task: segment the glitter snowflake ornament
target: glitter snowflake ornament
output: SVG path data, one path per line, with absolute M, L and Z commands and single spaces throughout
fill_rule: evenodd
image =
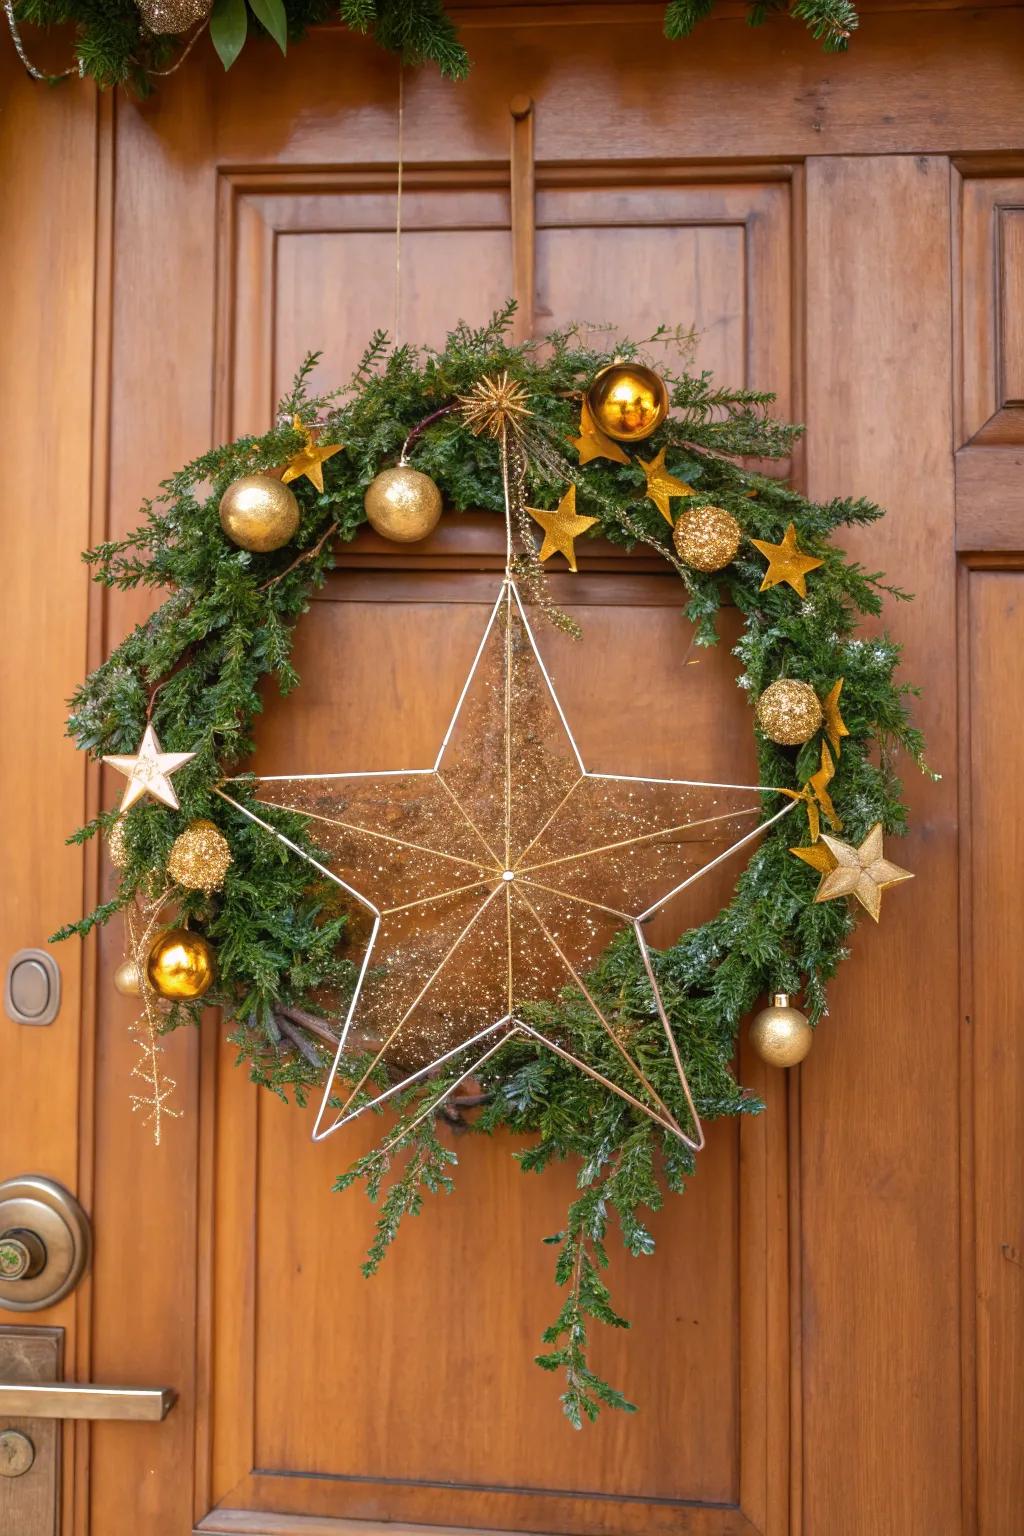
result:
M 366 912 L 366 936 L 359 975 L 313 1132 L 316 1140 L 448 1063 L 459 1062 L 449 1093 L 516 1035 L 553 1051 L 698 1151 L 705 1142 L 644 934 L 644 925 L 664 904 L 793 808 L 791 801 L 762 823 L 762 788 L 594 773 L 586 769 L 541 656 L 515 582 L 506 574 L 434 765 L 413 771 L 280 776 L 258 781 L 257 800 L 307 816 L 325 861 L 317 866 Z M 603 1012 L 586 976 L 616 932 L 631 930 L 650 988 L 652 1007 L 668 1042 L 682 1092 L 674 1109 L 666 1103 Z M 570 1033 L 546 1037 L 529 1005 L 552 1000 L 570 989 L 612 1042 L 623 1064 L 617 1082 L 602 1073 Z M 348 1045 L 356 1036 L 376 1042 L 373 1063 L 354 1086 L 336 1081 Z M 221 790 L 236 808 L 292 848 L 268 822 Z M 391 1077 L 380 1093 L 372 1074 L 383 1062 Z

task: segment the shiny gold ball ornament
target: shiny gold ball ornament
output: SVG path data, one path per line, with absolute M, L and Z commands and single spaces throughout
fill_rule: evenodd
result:
M 637 363 L 615 362 L 600 370 L 587 390 L 586 400 L 593 422 L 599 430 L 617 441 L 638 442 L 648 437 L 661 425 L 668 413 L 669 404 L 668 390 L 663 380 L 652 369 Z
M 766 688 L 759 698 L 755 713 L 757 724 L 762 733 L 777 744 L 791 746 L 804 744 L 820 729 L 823 719 L 821 704 L 814 690 L 809 684 L 795 679 L 783 678 L 775 681 Z
M 149 952 L 146 968 L 148 984 L 162 997 L 174 1000 L 194 1000 L 206 993 L 212 984 L 215 973 L 215 957 L 213 947 L 199 934 L 184 928 L 172 928 L 160 935 Z
M 137 965 L 134 960 L 127 958 L 120 963 L 115 971 L 113 980 L 116 990 L 124 996 L 140 996 L 143 989 L 143 982 Z
M 439 522 L 442 510 L 442 498 L 438 487 L 430 477 L 405 463 L 381 471 L 368 486 L 363 500 L 369 524 L 385 538 L 402 543 L 419 541 L 431 533 Z
M 806 1016 L 790 1004 L 789 995 L 777 992 L 772 998 L 771 1004 L 759 1012 L 752 1021 L 749 1032 L 750 1041 L 761 1058 L 770 1065 L 782 1068 L 794 1067 L 808 1055 L 813 1041 L 813 1030 Z
M 200 890 L 208 894 L 222 888 L 227 870 L 232 861 L 229 843 L 213 822 L 206 819 L 196 819 L 174 841 L 167 862 L 167 872 L 177 884 L 191 890 Z
M 115 868 L 122 870 L 127 867 L 128 859 L 128 853 L 125 843 L 126 820 L 125 816 L 120 816 L 107 834 L 106 843 L 108 855 Z
M 262 474 L 254 474 L 240 478 L 228 486 L 221 499 L 219 510 L 221 524 L 229 539 L 238 546 L 249 551 L 263 553 L 274 551 L 288 544 L 298 530 L 301 518 L 298 501 L 290 488 L 274 477 Z
M 715 572 L 725 568 L 735 558 L 740 546 L 742 531 L 738 520 L 726 509 L 710 504 L 701 504 L 690 508 L 679 517 L 673 528 L 673 541 L 679 558 L 690 568 L 707 573 Z

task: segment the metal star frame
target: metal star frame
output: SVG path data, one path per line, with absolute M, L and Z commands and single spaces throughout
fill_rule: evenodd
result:
M 573 1065 L 697 1151 L 705 1140 L 644 934 L 644 925 L 668 902 L 795 807 L 792 801 L 761 823 L 762 787 L 596 773 L 586 768 L 538 648 L 514 579 L 507 571 L 433 766 L 414 770 L 275 776 L 257 781 L 257 800 L 301 813 L 313 821 L 327 862 L 310 858 L 259 815 L 221 789 L 227 801 L 335 883 L 365 912 L 369 933 L 312 1136 L 319 1141 L 355 1117 L 460 1057 L 465 1068 L 421 1114 L 426 1115 L 515 1036 L 532 1041 Z M 649 985 L 651 1010 L 663 1029 L 686 1108 L 683 1125 L 628 1048 L 628 1036 L 609 1022 L 585 977 L 613 936 L 631 929 Z M 627 1088 L 587 1061 L 567 1027 L 556 1039 L 543 1031 L 543 1006 L 569 988 L 590 1023 L 601 1026 L 622 1060 Z M 336 1080 L 354 1026 L 380 1044 L 373 1061 L 336 1109 Z M 384 1062 L 398 1080 L 376 1093 L 375 1071 Z

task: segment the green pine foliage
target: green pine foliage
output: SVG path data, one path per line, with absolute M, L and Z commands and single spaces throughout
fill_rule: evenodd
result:
M 355 33 L 372 35 L 382 47 L 399 55 L 409 65 L 433 64 L 448 79 L 464 79 L 472 63 L 442 0 L 214 0 L 210 22 L 211 38 L 225 68 L 230 68 L 250 35 L 272 37 L 285 52 L 285 41 L 300 41 L 311 26 L 337 19 Z M 168 70 L 182 53 L 183 39 L 151 33 L 133 0 L 15 0 L 14 11 L 19 25 L 71 28 L 78 67 L 102 86 L 123 85 L 143 96 L 153 89 L 160 73 Z M 802 22 L 828 53 L 844 50 L 859 22 L 854 0 L 748 0 L 748 20 L 752 26 L 761 25 L 770 14 L 783 12 Z M 715 0 L 667 0 L 664 24 L 665 36 L 674 40 L 688 37 L 698 23 L 712 13 Z
M 751 702 L 778 676 L 805 679 L 823 696 L 841 676 L 848 732 L 830 789 L 848 838 L 859 842 L 876 820 L 894 835 L 905 830 L 905 810 L 894 761 L 900 749 L 920 762 L 922 742 L 907 718 L 907 686 L 895 680 L 900 648 L 888 637 L 858 638 L 858 619 L 879 615 L 884 594 L 904 597 L 832 543 L 837 532 L 880 518 L 881 509 L 859 498 L 816 503 L 743 461 L 787 456 L 799 430 L 771 418 L 771 395 L 716 386 L 710 375 L 666 367 L 688 337 L 664 328 L 642 344 L 616 343 L 618 356 L 647 356 L 667 380 L 674 411 L 644 450 L 668 449 L 670 469 L 738 518 L 746 537 L 736 560 L 721 573 L 707 576 L 678 564 L 667 524 L 647 499 L 640 466 L 597 460 L 580 470 L 562 457 L 578 428 L 580 394 L 612 354 L 604 332 L 575 326 L 539 342 L 510 343 L 511 304 L 482 329 L 458 325 L 440 351 L 392 346 L 377 332 L 346 389 L 328 398 L 308 393 L 316 356 L 307 359 L 271 431 L 208 451 L 168 479 L 133 534 L 86 553 L 95 579 L 111 588 L 151 588 L 165 599 L 75 692 L 68 731 L 93 756 L 134 751 L 150 717 L 165 750 L 197 754 L 175 777 L 181 811 L 142 801 L 125 818 L 126 861 L 114 899 L 60 933 L 84 935 L 161 879 L 173 838 L 196 816 L 213 819 L 230 842 L 233 859 L 222 893 L 178 892 L 182 912 L 217 946 L 219 979 L 206 1001 L 224 1009 L 240 1059 L 260 1086 L 302 1103 L 326 1081 L 354 971 L 338 891 L 217 795 L 217 785 L 229 774 L 241 803 L 255 803 L 246 765 L 266 689 L 298 686 L 291 651 L 294 629 L 334 562 L 334 550 L 364 523 L 364 490 L 382 467 L 396 462 L 408 432 L 482 378 L 506 369 L 528 389 L 531 426 L 551 451 L 530 459 L 530 501 L 553 506 L 572 477 L 581 511 L 599 519 L 594 531 L 629 549 L 641 538 L 679 570 L 681 602 L 701 644 L 714 645 L 723 603 L 743 616 L 738 682 Z M 566 1295 L 538 1363 L 565 1376 L 565 1414 L 578 1425 L 606 1406 L 631 1406 L 587 1364 L 590 1325 L 627 1326 L 613 1309 L 605 1278 L 610 1218 L 630 1255 L 647 1257 L 655 1244 L 644 1218 L 694 1172 L 688 1147 L 568 1063 L 519 1035 L 480 1069 L 474 1135 L 512 1130 L 529 1138 L 518 1159 L 527 1174 L 567 1160 L 578 1168 L 578 1192 L 556 1245 L 555 1279 Z M 653 958 L 663 999 L 701 1119 L 755 1113 L 762 1107 L 735 1081 L 733 1062 L 740 1021 L 769 990 L 800 992 L 814 1024 L 825 1014 L 827 985 L 849 944 L 855 918 L 846 902 L 813 903 L 818 876 L 788 850 L 811 837 L 800 806 L 761 838 L 724 910 Z M 405 1217 L 419 1214 L 426 1195 L 449 1189 L 456 1160 L 444 1122 L 464 1123 L 458 1100 L 445 1101 L 461 1068 L 457 1062 L 396 1096 L 397 1122 L 386 1120 L 388 1149 L 367 1154 L 337 1181 L 339 1190 L 360 1181 L 380 1209 L 366 1271 L 376 1270 Z M 221 530 L 217 506 L 227 485 L 243 474 L 272 470 L 302 446 L 291 417 L 322 426 L 322 441 L 345 444 L 325 465 L 323 494 L 303 478 L 294 484 L 303 519 L 293 544 L 276 554 L 251 554 L 234 547 Z M 635 942 L 625 934 L 606 951 L 587 983 L 610 1022 L 682 1125 L 688 1113 Z M 504 509 L 498 448 L 490 438 L 472 436 L 454 413 L 436 417 L 416 438 L 412 462 L 437 482 L 450 512 Z M 622 1057 L 581 996 L 568 989 L 557 1000 L 532 1004 L 530 1019 L 544 1034 L 562 1036 L 613 1083 L 636 1088 Z M 803 549 L 821 559 L 803 601 L 786 585 L 760 591 L 764 562 L 748 539 L 779 541 L 791 521 Z M 820 737 L 796 751 L 758 737 L 761 783 L 801 789 L 820 762 Z M 303 850 L 316 854 L 315 834 L 302 816 L 260 804 L 260 813 Z M 82 842 L 114 824 L 110 810 L 73 835 Z M 369 1062 L 345 1058 L 339 1075 L 357 1083 Z M 168 1014 L 167 1028 L 189 1021 L 196 1009 L 180 1005 Z M 378 1089 L 390 1080 L 381 1064 L 372 1077 Z

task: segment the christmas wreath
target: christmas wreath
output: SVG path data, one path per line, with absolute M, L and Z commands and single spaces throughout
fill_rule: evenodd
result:
M 587 1323 L 621 1325 L 603 1279 L 610 1212 L 631 1254 L 648 1255 L 655 1245 L 642 1217 L 693 1172 L 701 1120 L 760 1111 L 732 1070 L 739 1023 L 766 992 L 773 1000 L 751 1026 L 764 1058 L 788 1066 L 804 1056 L 861 906 L 878 919 L 882 890 L 909 875 L 884 857 L 883 834 L 903 832 L 906 814 L 892 760 L 897 747 L 922 762 L 890 638 L 855 638 L 857 615 L 879 613 L 886 584 L 832 544 L 833 531 L 883 515 L 865 499 L 815 503 L 744 461 L 786 457 L 800 429 L 771 418 L 772 395 L 715 386 L 709 374 L 684 371 L 692 338 L 664 328 L 642 343 L 602 344 L 601 333 L 579 326 L 518 346 L 509 341 L 511 305 L 480 331 L 459 325 L 440 351 L 392 346 L 377 332 L 345 390 L 313 397 L 308 357 L 271 431 L 210 450 L 167 480 L 136 531 L 84 555 L 101 584 L 169 593 L 73 695 L 68 734 L 128 778 L 123 801 L 75 833 L 74 842 L 104 833 L 120 878 L 114 897 L 55 937 L 64 938 L 124 912 L 128 949 L 116 985 L 139 998 L 136 1105 L 158 1135 L 173 1106 L 173 1085 L 160 1067 L 160 1036 L 217 1005 L 254 1082 L 302 1105 L 318 1091 L 327 1131 L 364 1109 L 393 1108 L 380 1145 L 336 1180 L 339 1190 L 361 1180 L 380 1212 L 365 1268 L 371 1274 L 424 1194 L 452 1188 L 451 1126 L 529 1134 L 523 1170 L 578 1159 L 579 1189 L 556 1243 L 556 1281 L 567 1293 L 537 1363 L 565 1373 L 564 1409 L 574 1424 L 626 1399 L 587 1366 Z M 477 659 L 434 767 L 420 772 L 260 780 L 245 770 L 265 678 L 287 693 L 300 683 L 290 659 L 294 626 L 334 564 L 335 550 L 368 519 L 388 538 L 419 539 L 435 525 L 443 508 L 504 513 L 511 557 Z M 674 568 L 697 643 L 711 646 L 724 602 L 742 614 L 738 682 L 751 702 L 761 778 L 740 805 L 736 787 L 589 774 L 579 757 L 527 617 L 572 628 L 545 591 L 546 561 L 556 555 L 576 570 L 575 540 L 590 535 L 655 550 Z M 663 891 L 722 842 L 754 849 L 726 908 L 658 953 L 642 937 L 648 886 Z M 411 1033 L 388 1029 L 411 987 L 437 976 L 460 943 L 459 962 Z M 509 1014 L 486 1028 L 487 954 L 503 963 L 507 919 Z M 398 870 L 404 898 L 359 902 L 369 863 Z M 534 941 L 513 952 L 512 912 L 530 921 Z M 504 710 L 505 778 L 488 779 Z M 446 923 L 460 930 L 442 962 L 435 947 Z M 531 853 L 509 846 L 514 821 Z

